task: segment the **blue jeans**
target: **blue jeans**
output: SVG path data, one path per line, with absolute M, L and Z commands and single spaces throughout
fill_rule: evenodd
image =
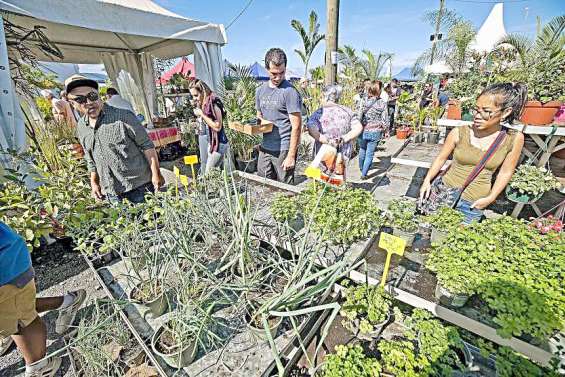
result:
M 122 202 L 125 198 L 130 202 L 136 204 L 145 202 L 145 194 L 150 192 L 153 193 L 154 189 L 152 182 L 150 182 L 143 185 L 124 193 L 119 194 L 115 195 L 107 195 L 107 198 L 110 203 L 115 204 Z
M 371 168 L 375 151 L 378 144 L 382 136 L 382 131 L 377 131 L 373 132 L 365 132 L 360 136 L 358 140 L 360 149 L 359 154 L 359 167 L 361 171 L 361 176 L 366 177 L 370 168 Z
M 455 208 L 457 210 L 464 215 L 463 223 L 468 225 L 475 221 L 478 222 L 480 221 L 483 215 L 483 211 L 475 208 L 471 208 L 472 202 L 468 201 L 461 198 Z

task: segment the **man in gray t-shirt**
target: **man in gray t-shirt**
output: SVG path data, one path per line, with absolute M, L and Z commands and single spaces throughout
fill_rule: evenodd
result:
M 269 81 L 261 85 L 256 92 L 256 102 L 257 116 L 265 119 L 274 123 L 273 130 L 263 135 L 263 139 L 260 149 L 258 165 L 258 175 L 291 184 L 294 180 L 294 170 L 298 145 L 299 144 L 302 121 L 301 117 L 302 103 L 299 93 L 285 77 L 287 59 L 285 53 L 281 49 L 273 48 L 268 51 L 265 58 L 265 65 L 269 73 Z

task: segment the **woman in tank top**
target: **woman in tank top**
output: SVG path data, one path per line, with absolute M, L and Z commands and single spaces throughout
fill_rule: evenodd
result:
M 511 124 L 514 120 L 519 118 L 527 97 L 527 87 L 522 84 L 503 83 L 493 85 L 485 89 L 477 98 L 476 105 L 472 110 L 474 117 L 472 126 L 464 126 L 453 129 L 448 135 L 440 153 L 431 166 L 420 189 L 420 199 L 424 200 L 429 197 L 432 183 L 449 156 L 453 153 L 453 160 L 451 166 L 444 176 L 437 177 L 447 186 L 453 188 L 463 187 L 465 181 L 471 172 L 479 163 L 482 157 L 503 129 L 502 122 Z M 524 134 L 510 130 L 494 154 L 488 161 L 485 167 L 463 192 L 459 201 L 455 208 L 465 215 L 464 223 L 469 223 L 480 220 L 483 214 L 483 209 L 492 203 L 505 188 L 509 182 L 518 163 L 524 142 Z M 499 172 L 493 185 L 491 184 L 494 172 L 500 168 Z

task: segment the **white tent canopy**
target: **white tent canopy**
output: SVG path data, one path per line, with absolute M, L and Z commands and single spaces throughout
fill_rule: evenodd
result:
M 480 28 L 470 46 L 470 48 L 480 53 L 486 53 L 491 52 L 499 41 L 507 35 L 504 24 L 503 13 L 503 3 L 498 3 L 493 6 L 489 15 Z
M 50 41 L 56 44 L 65 57 L 59 62 L 78 63 L 103 63 L 111 80 L 117 84 L 117 77 L 122 70 L 128 71 L 144 93 L 144 102 L 145 112 L 152 116 L 155 112 L 155 90 L 151 56 L 162 58 L 172 58 L 194 53 L 196 76 L 206 82 L 214 89 L 218 89 L 222 80 L 223 64 L 220 47 L 227 42 L 224 26 L 189 19 L 168 11 L 149 0 L 83 0 L 79 1 L 63 0 L 0 0 L 1 17 L 17 25 L 31 29 L 37 26 L 44 27 L 43 31 Z M 0 118 L 13 115 L 19 108 L 17 102 L 5 99 L 15 95 L 9 83 L 9 70 L 0 71 L 1 89 L 10 91 L 10 95 L 0 98 Z M 14 135 L 21 133 L 24 124 L 15 125 L 12 121 L 0 123 L 0 144 L 7 145 L 14 149 L 20 149 L 21 136 L 17 141 Z M 38 60 L 53 60 L 38 49 L 32 49 Z M 3 32 L 0 40 L 2 59 L 6 53 Z

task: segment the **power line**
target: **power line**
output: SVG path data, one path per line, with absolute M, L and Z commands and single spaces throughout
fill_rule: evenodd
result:
M 254 0 L 249 0 L 245 6 L 242 9 L 229 23 L 226 27 L 226 30 L 236 22 L 243 14 L 249 7 L 253 1 Z

